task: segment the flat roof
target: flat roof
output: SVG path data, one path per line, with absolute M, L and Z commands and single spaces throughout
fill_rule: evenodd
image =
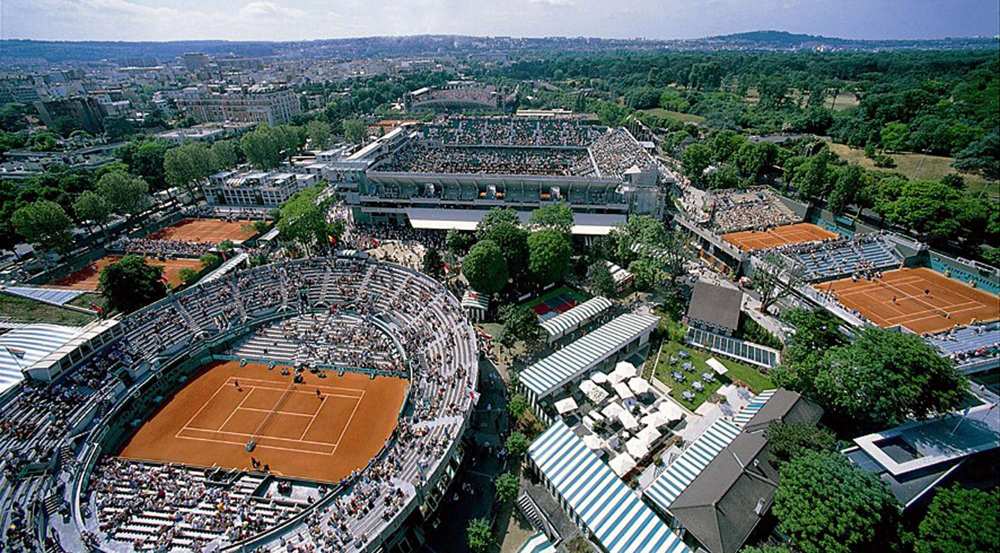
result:
M 0 394 L 23 381 L 27 370 L 69 342 L 83 331 L 85 327 L 74 327 L 42 323 L 14 327 L 0 336 Z
M 406 208 L 406 213 L 413 229 L 474 231 L 479 223 L 489 211 L 488 210 L 466 209 L 410 208 Z M 623 214 L 594 214 L 574 213 L 574 224 L 571 229 L 571 233 L 575 235 L 608 235 L 616 227 L 625 223 L 627 217 Z M 522 224 L 527 224 L 531 213 L 518 211 L 518 215 Z

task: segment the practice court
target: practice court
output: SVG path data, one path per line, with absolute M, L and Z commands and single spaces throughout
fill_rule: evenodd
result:
M 263 364 L 250 364 L 240 367 L 238 362 L 215 363 L 175 395 L 147 422 L 127 444 L 121 454 L 124 458 L 251 470 L 251 456 L 268 465 L 274 474 L 334 483 L 367 464 L 380 450 L 395 428 L 408 384 L 404 379 L 389 377 L 372 378 L 349 372 L 341 376 L 329 372 L 326 379 L 304 372 L 304 383 L 295 384 L 290 376 L 282 376 L 279 368 L 269 369 Z M 248 453 L 244 447 L 253 439 L 255 449 Z
M 235 242 L 241 242 L 252 237 L 257 233 L 252 221 L 246 220 L 227 221 L 219 219 L 195 218 L 189 218 L 149 235 L 148 239 L 173 240 L 217 244 L 227 240 Z
M 827 240 L 837 238 L 837 234 L 810 223 L 797 223 L 777 227 L 763 231 L 744 231 L 729 233 L 722 236 L 724 240 L 738 247 L 744 251 L 754 251 L 768 249 L 785 245 Z
M 987 292 L 972 287 L 926 268 L 905 268 L 886 272 L 879 279 L 861 279 L 856 281 L 847 278 L 813 286 L 823 292 L 832 292 L 841 304 L 860 313 L 873 322 L 883 328 L 901 325 L 919 334 L 942 332 L 958 325 L 997 320 L 1000 316 L 1000 298 Z
M 77 290 L 96 291 L 99 286 L 100 273 L 105 267 L 120 260 L 123 256 L 105 256 L 85 267 L 63 278 L 51 283 L 52 286 L 63 287 Z M 163 267 L 165 277 L 170 287 L 175 288 L 181 285 L 183 281 L 180 274 L 183 269 L 189 268 L 200 272 L 202 265 L 198 259 L 179 258 L 175 259 L 159 259 L 151 257 L 145 257 L 146 262 L 150 265 Z

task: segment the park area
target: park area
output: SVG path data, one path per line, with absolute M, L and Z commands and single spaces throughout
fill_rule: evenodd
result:
M 667 320 L 666 323 L 669 330 L 664 338 L 657 356 L 652 359 L 656 363 L 654 376 L 670 389 L 670 396 L 680 404 L 693 411 L 708 399 L 723 385 L 737 383 L 748 386 L 755 394 L 775 387 L 770 378 L 751 366 L 684 345 L 680 340 L 686 329 L 681 323 Z M 722 375 L 718 374 L 708 362 L 712 358 L 724 365 L 728 372 Z M 696 382 L 700 384 L 701 389 L 697 389 Z M 691 393 L 686 399 L 685 392 Z

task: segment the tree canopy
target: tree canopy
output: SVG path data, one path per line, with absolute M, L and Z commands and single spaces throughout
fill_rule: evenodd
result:
M 962 488 L 957 484 L 937 491 L 924 518 L 919 525 L 915 547 L 916 553 L 965 553 L 975 551 L 1000 551 L 1000 490 L 995 488 L 989 491 Z
M 573 214 L 569 205 L 564 202 L 555 204 L 547 205 L 532 211 L 529 222 L 532 227 L 551 228 L 567 234 L 571 232 L 573 224 Z
M 150 200 L 148 193 L 149 187 L 145 180 L 122 171 L 113 171 L 103 175 L 97 182 L 96 190 L 108 203 L 115 212 L 131 217 L 138 215 L 148 207 Z
M 72 222 L 66 214 L 62 207 L 54 202 L 46 200 L 40 200 L 20 208 L 13 213 L 12 222 L 16 231 L 28 241 L 44 248 L 62 251 L 67 251 L 72 244 L 72 237 L 70 233 Z
M 109 305 L 123 312 L 128 313 L 166 296 L 166 286 L 163 280 L 163 270 L 161 266 L 149 265 L 141 255 L 126 255 L 120 260 L 105 267 L 100 274 L 99 281 L 100 291 L 108 301 Z
M 473 289 L 487 295 L 492 295 L 504 289 L 507 285 L 508 275 L 507 266 L 502 252 L 497 244 L 490 240 L 481 240 L 472 247 L 463 259 L 462 266 L 462 273 Z
M 553 229 L 543 229 L 532 233 L 528 236 L 527 241 L 529 255 L 528 268 L 536 282 L 543 284 L 560 281 L 569 269 L 569 264 L 572 253 L 572 247 L 568 235 Z

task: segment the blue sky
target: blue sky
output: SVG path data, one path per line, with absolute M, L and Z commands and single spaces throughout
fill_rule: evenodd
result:
M 936 38 L 949 36 L 996 35 L 1000 32 L 1000 2 L 996 0 L 159 0 L 0 0 L 0 37 L 73 40 L 177 40 L 186 39 L 285 40 L 436 33 L 481 35 L 688 38 L 753 30 L 771 29 L 852 38 Z

